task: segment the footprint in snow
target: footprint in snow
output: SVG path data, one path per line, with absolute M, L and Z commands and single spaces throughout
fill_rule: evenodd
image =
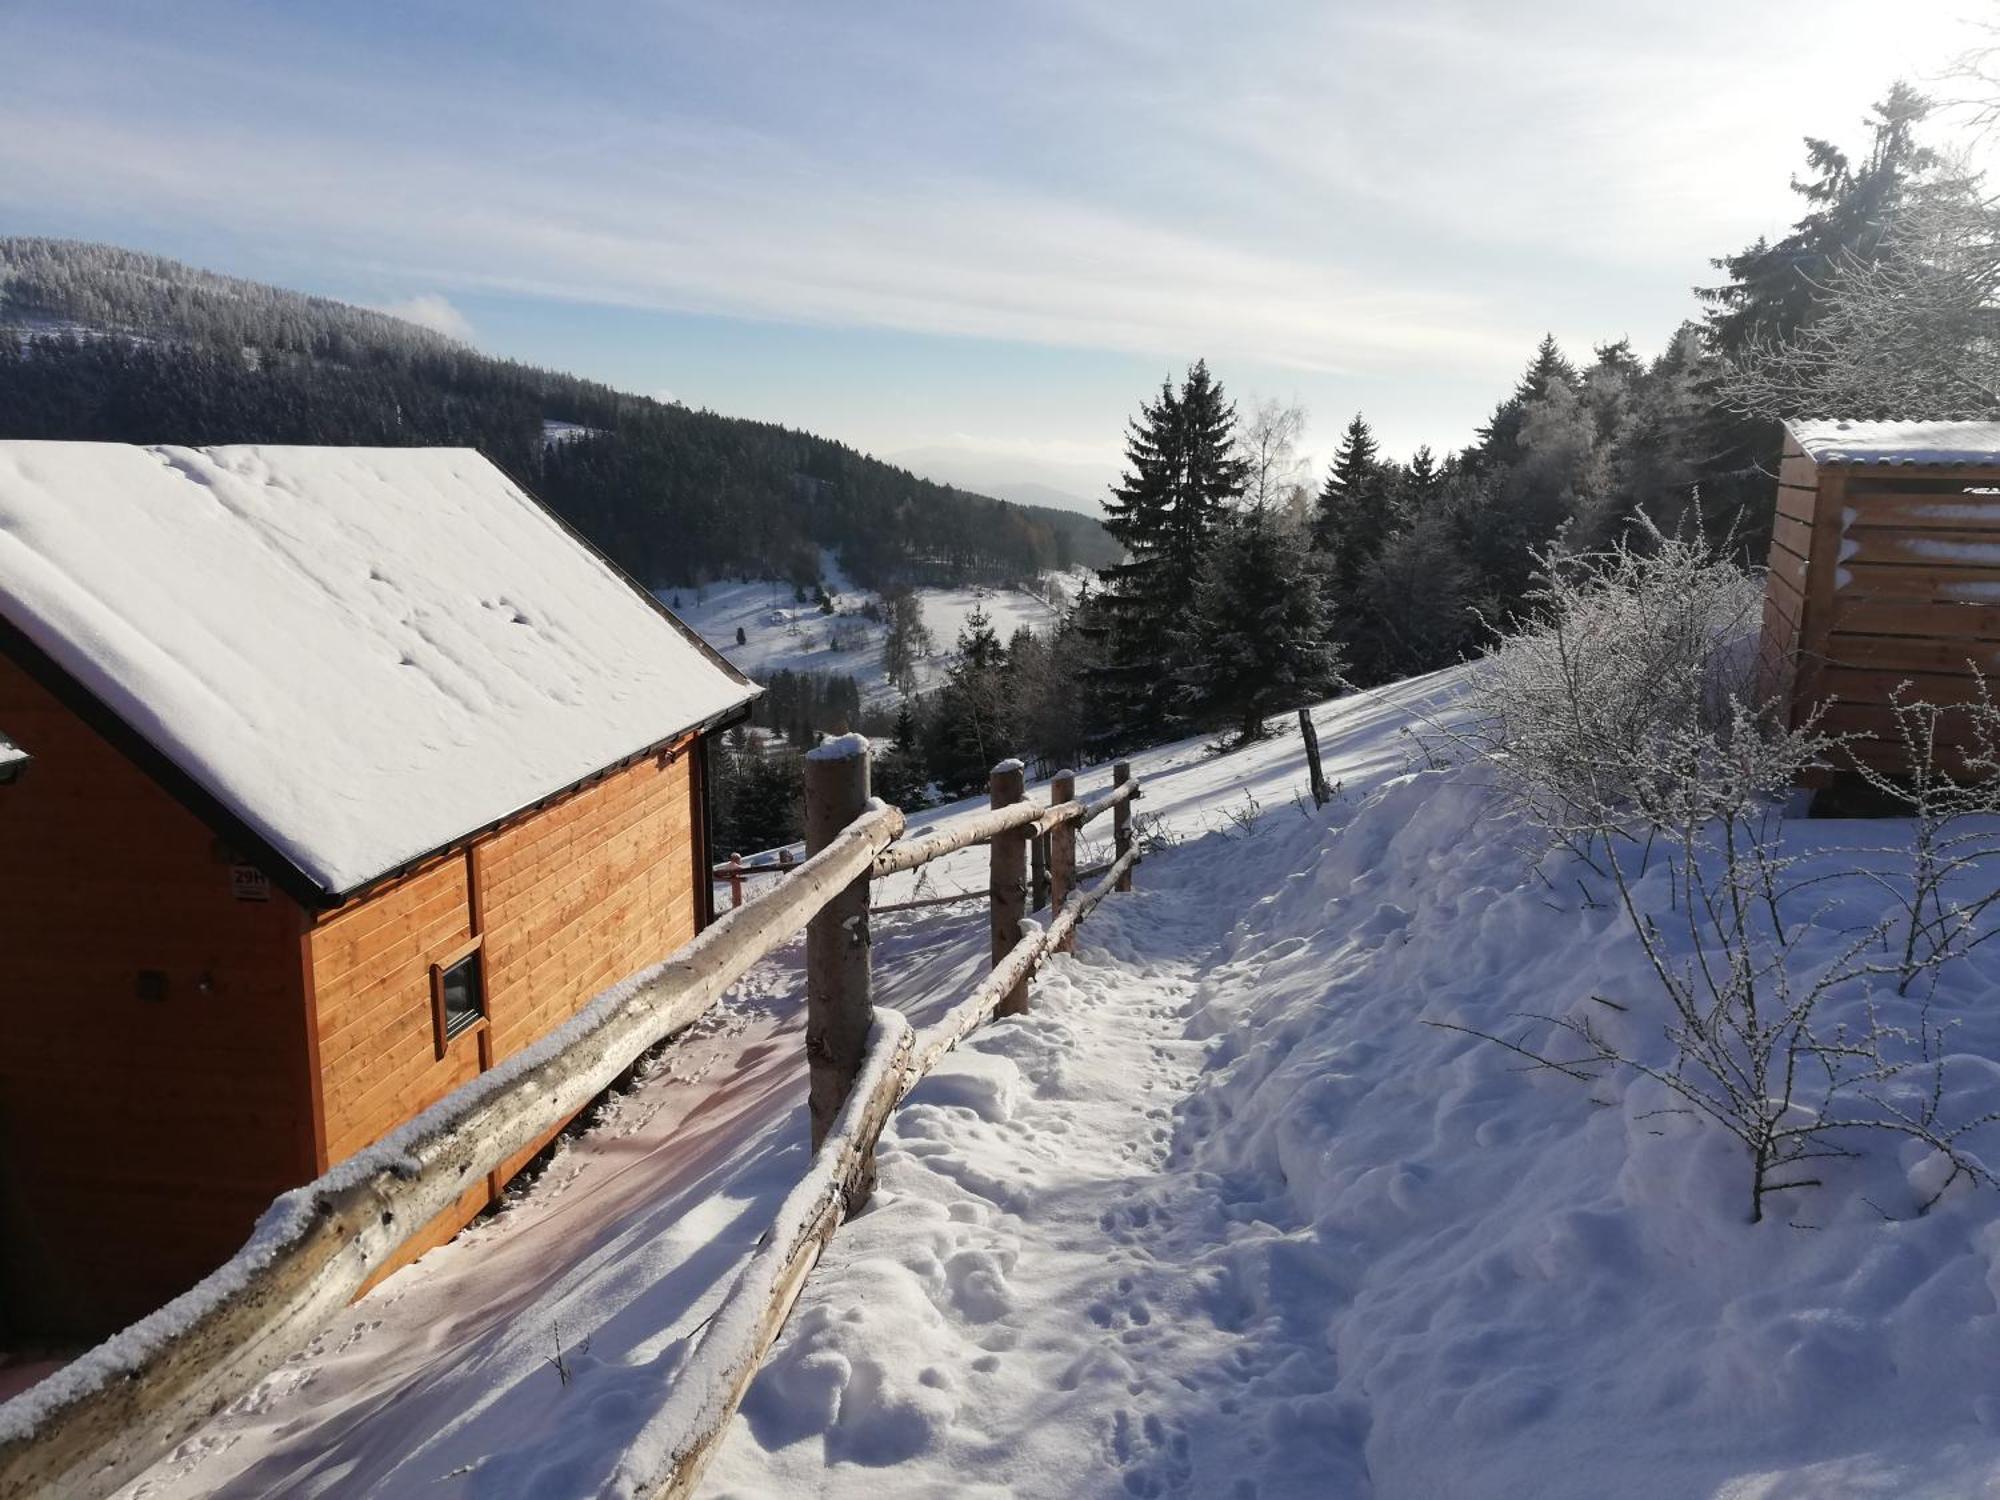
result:
M 1108 1441 L 1111 1459 L 1124 1471 L 1122 1485 L 1127 1494 L 1145 1500 L 1186 1493 L 1193 1474 L 1190 1439 L 1179 1423 L 1150 1412 L 1141 1417 L 1121 1408 L 1113 1416 Z

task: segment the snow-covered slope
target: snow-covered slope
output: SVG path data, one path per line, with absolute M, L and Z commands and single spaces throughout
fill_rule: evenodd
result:
M 1349 795 L 1325 820 L 1293 812 L 1266 750 L 1235 761 L 1265 815 L 1147 864 L 1140 895 L 1108 904 L 1079 959 L 1042 979 L 1032 1016 L 982 1033 L 915 1092 L 886 1137 L 877 1205 L 837 1240 L 739 1419 L 712 1480 L 716 1496 L 1072 1496 L 1687 1497 L 1968 1496 L 2000 1486 L 2000 1195 L 1960 1185 L 1920 1216 L 1940 1178 L 1928 1149 L 1862 1141 L 1861 1159 L 1813 1163 L 1826 1183 L 1752 1226 L 1742 1150 L 1655 1085 L 1616 1077 L 1583 1086 L 1425 1020 L 1505 1030 L 1516 1012 L 1563 1012 L 1603 994 L 1633 1008 L 1602 1013 L 1638 1049 L 1657 1039 L 1656 985 L 1607 893 L 1546 886 L 1496 825 L 1475 776 L 1434 772 L 1381 780 L 1383 742 L 1335 711 L 1326 735 Z M 1956 1023 L 1946 1085 L 1962 1116 L 2000 1108 L 2000 955 L 1950 973 L 1931 1014 Z M 1849 869 L 1885 839 L 1883 826 L 1821 823 L 1790 830 L 1806 876 Z M 1170 776 L 1154 806 L 1249 809 L 1215 764 Z M 1880 897 L 1860 878 L 1833 882 L 1828 897 L 1864 906 Z M 1639 896 L 1671 917 L 1663 863 Z M 1813 962 L 1846 940 L 1835 917 Z M 1978 1149 L 2000 1158 L 2000 1128 L 1986 1128 Z
M 823 614 L 815 600 L 798 601 L 792 584 L 776 580 L 717 583 L 702 587 L 660 591 L 679 617 L 755 681 L 764 682 L 776 671 L 837 673 L 856 677 L 865 702 L 890 703 L 898 696 L 884 674 L 882 659 L 884 627 L 860 613 L 875 596 L 845 579 L 829 557 L 825 575 L 836 613 Z M 918 667 L 918 691 L 935 686 L 955 656 L 954 642 L 971 614 L 982 610 L 1003 640 L 1023 626 L 1043 633 L 1055 623 L 1059 612 L 1043 597 L 1014 588 L 974 586 L 950 589 L 928 588 L 916 591 L 935 649 Z M 1056 576 L 1056 583 L 1074 593 L 1076 579 Z M 739 628 L 746 640 L 737 645 Z
M 836 1238 L 726 1441 L 704 1494 L 774 1496 L 1656 1497 L 1969 1496 L 2000 1487 L 2000 1195 L 1957 1185 L 1921 1217 L 1932 1163 L 1875 1142 L 1759 1226 L 1745 1222 L 1744 1165 L 1732 1143 L 1626 1078 L 1582 1086 L 1424 1021 L 1503 1027 L 1512 1013 L 1622 999 L 1631 1044 L 1646 1045 L 1648 978 L 1621 916 L 1585 891 L 1536 877 L 1472 776 L 1409 769 L 1406 725 L 1455 689 L 1451 673 L 1326 705 L 1315 716 L 1340 800 L 1311 813 L 1296 736 L 1216 759 L 1191 742 L 1141 758 L 1146 832 L 1162 839 L 1130 895 L 1111 898 L 1035 982 L 1032 1014 L 979 1032 L 914 1093 L 883 1140 L 881 1192 Z M 805 1161 L 797 951 L 764 966 L 514 1210 L 391 1279 L 134 1494 L 580 1496 L 598 1491 Z M 924 1022 L 962 993 L 986 963 L 982 908 L 881 916 L 874 925 L 878 996 Z M 1948 1086 L 1955 1106 L 2000 1107 L 2000 955 L 1984 951 L 1939 989 L 1934 1013 L 1955 1022 Z M 1815 823 L 1788 833 L 1810 870 L 1847 868 L 1897 826 Z M 932 888 L 984 883 L 977 849 L 929 875 Z M 1874 899 L 1853 880 L 1832 893 L 1849 904 Z

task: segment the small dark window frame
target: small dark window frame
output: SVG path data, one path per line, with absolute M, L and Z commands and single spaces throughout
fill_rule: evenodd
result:
M 451 1043 L 464 1036 L 475 1035 L 488 1025 L 487 988 L 483 965 L 482 941 L 476 937 L 442 957 L 430 965 L 430 990 L 436 1060 L 442 1060 L 447 1056 Z M 479 1010 L 452 1028 L 445 1005 L 445 981 L 447 974 L 467 963 L 473 964 L 478 988 Z

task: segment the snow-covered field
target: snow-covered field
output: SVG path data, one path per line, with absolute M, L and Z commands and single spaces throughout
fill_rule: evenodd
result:
M 1959 1184 L 1920 1217 L 1935 1163 L 1877 1142 L 1752 1226 L 1738 1148 L 1639 1081 L 1576 1083 L 1424 1020 L 1503 1028 L 1509 1015 L 1621 998 L 1631 1046 L 1646 1046 L 1650 981 L 1623 917 L 1568 878 L 1538 878 L 1467 772 L 1409 772 L 1403 727 L 1455 684 L 1449 673 L 1324 706 L 1315 717 L 1341 799 L 1310 814 L 1294 736 L 1219 759 L 1182 744 L 1142 759 L 1146 818 L 1174 837 L 1036 980 L 1031 1015 L 982 1030 L 915 1091 L 884 1137 L 875 1203 L 837 1236 L 723 1446 L 704 1492 L 720 1496 L 1714 1497 L 1957 1496 L 2000 1493 L 2000 1194 Z M 513 1209 L 399 1273 L 131 1494 L 581 1496 L 596 1493 L 806 1161 L 796 950 L 763 965 Z M 879 995 L 922 1022 L 963 993 L 985 964 L 982 909 L 880 917 L 875 934 Z M 1983 949 L 1940 986 L 1933 1013 L 1955 1023 L 1948 1088 L 1958 1106 L 2000 1107 L 2000 956 Z M 1897 824 L 1793 823 L 1787 836 L 1812 867 L 1844 869 Z M 979 884 L 978 850 L 932 879 Z
M 875 595 L 852 585 L 828 556 L 824 576 L 836 609 L 833 615 L 822 614 L 815 600 L 798 601 L 792 584 L 773 580 L 708 584 L 704 588 L 666 589 L 659 594 L 687 624 L 754 680 L 763 681 L 778 670 L 845 674 L 857 678 L 865 702 L 893 703 L 898 695 L 884 674 L 882 659 L 884 627 L 859 612 Z M 973 586 L 961 588 L 916 590 L 925 625 L 934 639 L 933 652 L 917 665 L 918 691 L 935 687 L 954 658 L 956 637 L 975 610 L 984 611 L 1003 641 L 1024 626 L 1042 633 L 1054 625 L 1060 613 L 1041 596 L 1011 588 Z M 1079 583 L 1075 576 L 1051 575 L 1054 582 L 1073 596 Z M 739 628 L 746 638 L 742 646 L 735 641 Z

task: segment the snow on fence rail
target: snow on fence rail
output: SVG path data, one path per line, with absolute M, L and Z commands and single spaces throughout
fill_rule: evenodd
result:
M 143 1471 L 307 1342 L 397 1250 L 489 1172 L 577 1114 L 646 1051 L 698 1019 L 752 965 L 806 927 L 809 1088 L 814 1163 L 708 1327 L 668 1399 L 621 1462 L 612 1493 L 651 1497 L 689 1494 L 832 1232 L 865 1201 L 874 1181 L 873 1148 L 893 1108 L 947 1052 L 988 1017 L 1025 1010 L 1027 977 L 1049 952 L 1069 950 L 1077 924 L 1112 890 L 1129 890 L 1136 856 L 1129 809 L 1140 790 L 1121 761 L 1112 791 L 1078 801 L 1070 772 L 1054 778 L 1047 807 L 1028 800 L 1019 762 L 995 767 L 991 811 L 960 818 L 902 846 L 903 814 L 870 796 L 867 741 L 848 735 L 807 756 L 808 856 L 788 878 L 726 914 L 669 958 L 609 989 L 563 1026 L 313 1182 L 278 1197 L 237 1254 L 198 1285 L 0 1407 L 0 1497 L 107 1495 Z M 921 1037 L 897 1014 L 871 1006 L 867 923 L 869 880 L 983 842 L 991 847 L 992 974 Z M 1080 892 L 1074 864 L 1076 829 L 1106 811 L 1114 812 L 1116 856 L 1099 885 Z M 1027 921 L 1029 843 L 1045 838 L 1050 923 Z

